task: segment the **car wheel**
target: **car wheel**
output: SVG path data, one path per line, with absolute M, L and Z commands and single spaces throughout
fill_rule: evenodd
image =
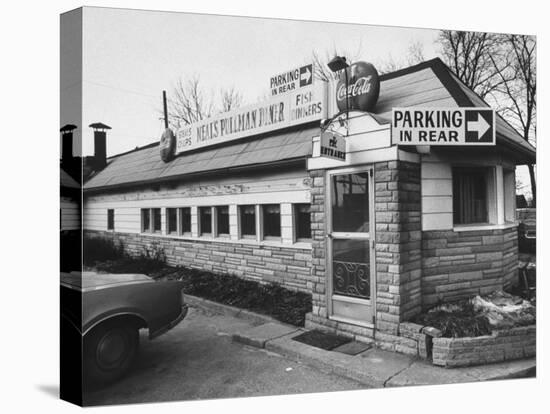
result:
M 87 379 L 88 385 L 97 386 L 110 383 L 120 378 L 130 367 L 137 354 L 139 343 L 139 333 L 137 327 L 124 325 L 120 323 L 111 323 L 107 322 L 95 328 L 84 337 L 84 375 Z

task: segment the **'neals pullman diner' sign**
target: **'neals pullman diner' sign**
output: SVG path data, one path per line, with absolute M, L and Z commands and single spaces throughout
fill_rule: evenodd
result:
M 326 117 L 326 83 L 321 83 L 301 88 L 297 91 L 273 97 L 266 101 L 212 117 L 190 125 L 186 125 L 178 130 L 176 134 L 176 154 L 249 136 L 322 119 Z

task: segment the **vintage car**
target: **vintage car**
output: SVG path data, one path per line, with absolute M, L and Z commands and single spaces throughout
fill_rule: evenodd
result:
M 62 346 L 64 342 L 63 336 L 78 333 L 82 347 L 82 372 L 85 382 L 95 386 L 111 382 L 121 377 L 130 367 L 137 353 L 139 342 L 139 329 L 147 328 L 149 340 L 157 337 L 175 326 L 186 316 L 188 309 L 183 302 L 182 283 L 177 281 L 156 281 L 143 274 L 99 274 L 91 272 L 61 273 L 61 302 Z
M 519 251 L 523 253 L 536 254 L 536 209 L 532 208 L 517 209 L 517 217 L 519 222 L 518 229 L 518 237 Z

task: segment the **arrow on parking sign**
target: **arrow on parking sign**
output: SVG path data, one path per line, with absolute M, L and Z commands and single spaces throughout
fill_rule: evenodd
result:
M 300 68 L 300 87 L 306 86 L 312 83 L 312 64 L 310 64 Z
M 494 111 L 491 109 L 467 109 L 465 114 L 466 122 L 466 127 L 465 142 L 481 142 L 494 143 Z

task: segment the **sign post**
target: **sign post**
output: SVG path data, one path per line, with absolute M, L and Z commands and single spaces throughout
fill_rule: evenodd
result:
M 488 108 L 394 108 L 392 114 L 391 134 L 392 138 L 392 144 L 419 146 L 423 145 L 446 146 L 466 146 L 495 145 L 496 141 L 495 113 L 494 109 Z

